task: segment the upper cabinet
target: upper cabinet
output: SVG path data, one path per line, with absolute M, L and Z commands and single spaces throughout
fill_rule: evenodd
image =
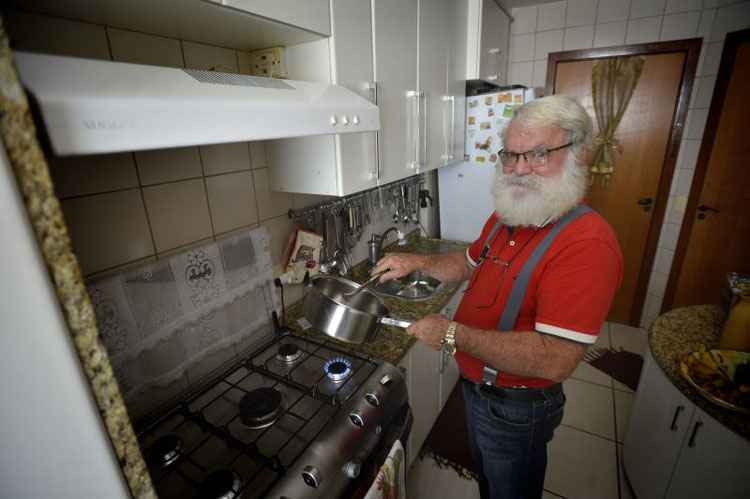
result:
M 421 101 L 419 108 L 420 113 L 418 159 L 419 171 L 427 171 L 463 160 L 463 139 L 464 135 L 465 95 L 468 7 L 466 1 L 444 0 L 420 0 L 419 13 L 419 62 L 418 83 Z
M 224 6 L 278 21 L 324 35 L 331 35 L 331 28 L 329 17 L 329 0 L 207 0 Z
M 470 3 L 468 41 L 468 50 L 469 58 L 467 66 L 468 77 L 474 79 L 481 79 L 503 85 L 507 84 L 507 74 L 509 51 L 510 27 L 511 19 L 495 0 L 476 0 Z

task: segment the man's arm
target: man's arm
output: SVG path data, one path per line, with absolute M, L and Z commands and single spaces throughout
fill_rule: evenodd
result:
M 517 332 L 503 332 L 483 330 L 459 324 L 456 330 L 456 345 L 458 349 L 480 359 L 493 368 L 521 376 L 542 378 L 558 382 L 565 380 L 573 371 L 587 350 L 586 344 L 573 341 L 535 331 Z M 440 348 L 440 343 L 444 336 L 450 321 L 442 315 L 433 314 L 414 323 L 407 331 L 436 350 Z
M 415 270 L 420 270 L 437 279 L 444 282 L 459 282 L 469 278 L 473 269 L 469 266 L 464 252 L 451 252 L 449 253 L 423 254 L 397 253 L 389 253 L 378 262 L 372 270 L 371 274 L 390 269 L 381 276 L 380 281 L 382 282 L 404 276 Z

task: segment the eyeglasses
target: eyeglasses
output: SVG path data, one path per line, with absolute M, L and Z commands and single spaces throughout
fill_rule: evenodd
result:
M 517 153 L 501 149 L 498 154 L 501 162 L 504 167 L 514 167 L 518 162 L 521 156 L 522 158 L 533 167 L 542 167 L 546 166 L 550 154 L 556 151 L 564 149 L 573 145 L 573 141 L 554 148 L 547 148 L 543 146 L 540 146 L 528 151 Z

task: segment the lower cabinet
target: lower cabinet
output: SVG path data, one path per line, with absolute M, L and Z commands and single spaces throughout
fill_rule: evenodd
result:
M 747 471 L 750 467 L 750 442 L 725 427 L 691 402 L 673 385 L 653 358 L 651 352 L 647 352 L 641 379 L 632 409 L 629 427 L 623 450 L 625 471 L 638 499 L 661 498 L 750 498 L 750 482 L 747 478 Z
M 454 359 L 449 355 L 433 350 L 421 342 L 416 342 L 398 365 L 406 370 L 409 399 L 414 419 L 409 442 L 403 443 L 407 449 L 408 461 L 409 466 L 413 463 L 449 396 L 459 377 L 458 367 Z M 455 293 L 453 298 L 441 311 L 442 315 L 452 318 L 463 293 L 464 285 Z

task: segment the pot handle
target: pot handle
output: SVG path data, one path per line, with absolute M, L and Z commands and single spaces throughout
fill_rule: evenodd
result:
M 411 321 L 400 320 L 388 317 L 380 317 L 379 322 L 386 325 L 393 326 L 405 329 L 412 325 Z

